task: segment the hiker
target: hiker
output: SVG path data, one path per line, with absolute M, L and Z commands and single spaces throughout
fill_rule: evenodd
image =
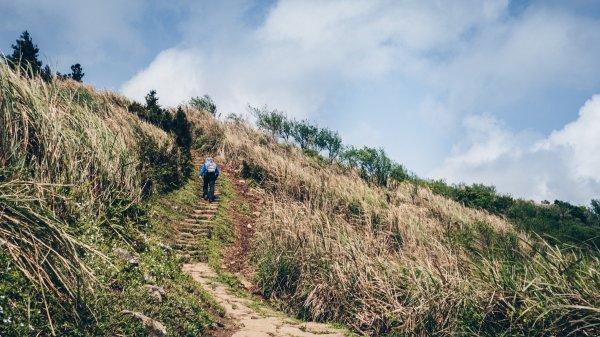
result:
M 219 169 L 218 167 L 211 157 L 207 157 L 205 162 L 200 171 L 199 176 L 203 177 L 203 196 L 204 200 L 208 200 L 210 202 L 214 202 L 214 194 L 215 182 L 219 175 Z

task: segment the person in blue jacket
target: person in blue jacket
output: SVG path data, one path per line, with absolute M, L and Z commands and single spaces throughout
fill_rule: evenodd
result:
M 200 177 L 203 177 L 203 198 L 210 202 L 214 202 L 214 194 L 215 182 L 219 175 L 219 169 L 218 167 L 211 157 L 207 157 L 205 162 L 202 167 L 199 174 Z

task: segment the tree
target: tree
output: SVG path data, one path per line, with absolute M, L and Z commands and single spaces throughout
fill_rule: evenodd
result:
M 358 168 L 360 177 L 369 182 L 372 182 L 380 186 L 387 186 L 387 182 L 390 177 L 392 170 L 392 161 L 385 153 L 383 149 L 377 149 L 366 147 L 358 149 L 351 147 L 342 153 L 342 160 L 348 164 L 352 168 Z
M 70 73 L 69 77 L 76 81 L 81 82 L 84 75 L 81 65 L 78 63 L 77 63 L 71 66 L 71 75 Z
M 160 127 L 163 127 L 164 112 L 158 103 L 158 99 L 157 94 L 155 90 L 151 90 L 145 97 L 146 103 L 147 117 L 149 122 Z
M 16 40 L 16 44 L 12 45 L 13 51 L 12 55 L 7 57 L 8 63 L 13 69 L 17 69 L 18 66 L 26 73 L 30 76 L 38 75 L 41 72 L 42 62 L 38 60 L 38 54 L 39 50 L 32 40 L 27 30 L 21 34 L 20 38 Z
M 409 175 L 405 168 L 400 164 L 394 163 L 393 162 L 392 167 L 390 174 L 390 178 L 393 180 L 397 182 L 401 182 L 408 179 Z
M 592 199 L 591 202 L 591 211 L 596 215 L 594 216 L 600 217 L 600 200 L 596 199 Z
M 319 132 L 317 139 L 317 146 L 321 149 L 326 149 L 328 152 L 328 158 L 332 161 L 338 157 L 342 148 L 342 140 L 337 131 L 333 131 L 326 128 L 322 128 Z
M 193 97 L 191 98 L 189 103 L 193 106 L 200 110 L 203 110 L 208 112 L 213 116 L 215 116 L 217 112 L 217 106 L 209 95 L 205 95 L 202 97 Z
M 257 118 L 256 125 L 261 129 L 269 133 L 272 139 L 276 142 L 279 137 L 282 137 L 284 121 L 287 119 L 284 113 L 277 110 L 268 110 L 266 105 L 261 108 L 251 107 L 253 106 L 248 106 L 249 112 Z
M 41 72 L 41 78 L 46 82 L 50 82 L 53 76 L 52 72 L 49 66 L 47 65 L 45 65 Z
M 307 150 L 314 149 L 319 130 L 318 127 L 311 124 L 305 120 L 301 120 L 303 121 L 293 123 L 292 132 L 292 136 L 294 139 L 303 150 Z
M 284 140 L 285 142 L 289 142 L 290 138 L 292 136 L 294 124 L 294 121 L 289 119 L 285 118 L 281 126 L 281 136 Z
M 192 138 L 191 134 L 190 125 L 184 112 L 181 106 L 179 106 L 175 115 L 175 117 L 172 123 L 172 129 L 175 134 L 176 138 L 176 142 L 178 146 L 189 149 L 192 142 Z

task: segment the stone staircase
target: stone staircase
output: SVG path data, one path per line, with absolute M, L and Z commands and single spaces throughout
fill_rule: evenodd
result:
M 203 262 L 207 262 L 208 258 L 208 243 L 211 233 L 211 222 L 215 217 L 217 212 L 220 194 L 220 184 L 218 179 L 215 184 L 215 200 L 212 204 L 202 199 L 198 203 L 197 207 L 189 214 L 187 219 L 175 226 L 175 235 L 173 248 L 178 255 L 184 257 L 187 262 L 199 261 Z M 198 155 L 194 161 L 194 166 L 197 170 L 203 162 Z M 198 189 L 198 193 L 202 194 L 202 184 Z M 203 181 L 200 177 L 200 185 Z

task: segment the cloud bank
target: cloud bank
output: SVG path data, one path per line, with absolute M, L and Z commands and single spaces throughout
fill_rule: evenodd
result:
M 465 141 L 455 147 L 454 152 L 432 175 L 438 178 L 445 178 L 453 182 L 484 183 L 498 186 L 500 191 L 506 193 L 539 201 L 544 200 L 569 200 L 581 204 L 588 204 L 592 198 L 600 198 L 600 120 L 600 95 L 594 95 L 579 111 L 578 119 L 553 132 L 548 137 L 540 138 L 530 134 L 513 131 L 496 118 L 489 115 L 468 116 L 464 121 L 467 132 Z
M 210 94 L 223 114 L 244 112 L 247 104 L 258 106 L 265 104 L 299 118 L 310 118 L 340 131 L 347 144 L 383 146 L 392 157 L 420 175 L 445 177 L 452 181 L 473 181 L 494 184 L 502 191 L 538 200 L 557 198 L 586 203 L 597 191 L 597 177 L 584 168 L 595 153 L 590 138 L 574 140 L 565 124 L 577 118 L 575 125 L 584 118 L 583 108 L 578 118 L 576 111 L 587 98 L 600 91 L 600 20 L 588 10 L 587 1 L 572 6 L 560 1 L 532 1 L 523 6 L 507 0 L 444 2 L 436 1 L 342 0 L 322 1 L 281 0 L 262 7 L 251 1 L 238 0 L 198 5 L 187 3 L 190 18 L 179 23 L 183 39 L 158 54 L 150 64 L 123 84 L 121 92 L 140 101 L 150 89 L 157 89 L 162 105 L 180 104 L 193 96 Z

